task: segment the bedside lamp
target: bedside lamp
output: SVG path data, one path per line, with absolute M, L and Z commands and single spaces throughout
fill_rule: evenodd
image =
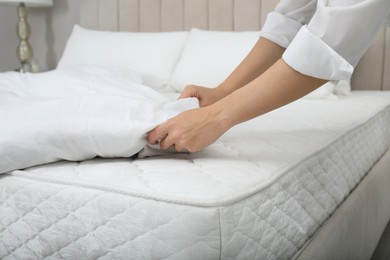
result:
M 33 55 L 32 48 L 28 41 L 30 33 L 30 27 L 27 21 L 27 12 L 26 5 L 29 7 L 45 7 L 52 6 L 53 2 L 52 0 L 26 0 L 22 1 L 18 0 L 0 0 L 0 4 L 2 3 L 12 5 L 18 5 L 17 12 L 19 19 L 17 26 L 17 33 L 20 40 L 19 44 L 17 48 L 17 56 L 21 64 L 21 72 L 30 71 L 30 63 Z

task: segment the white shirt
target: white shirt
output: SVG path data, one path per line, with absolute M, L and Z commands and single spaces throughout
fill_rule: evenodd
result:
M 351 75 L 355 66 L 368 48 L 381 27 L 385 24 L 390 12 L 390 0 L 281 0 L 273 12 L 269 13 L 261 32 L 261 37 L 267 38 L 283 47 L 287 48 L 283 55 L 283 60 L 290 66 L 301 73 L 310 76 L 330 80 L 348 79 Z

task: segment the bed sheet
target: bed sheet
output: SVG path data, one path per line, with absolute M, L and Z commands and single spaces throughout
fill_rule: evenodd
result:
M 47 258 L 124 259 L 130 255 L 135 259 L 280 259 L 291 258 L 363 178 L 365 174 L 388 148 L 390 141 L 390 92 L 355 92 L 350 95 L 331 100 L 300 100 L 266 115 L 233 128 L 212 146 L 198 153 L 166 155 L 141 159 L 96 159 L 79 162 L 60 162 L 14 171 L 0 177 L 1 203 L 0 211 L 4 217 L 0 218 L 0 257 L 5 258 L 42 258 Z

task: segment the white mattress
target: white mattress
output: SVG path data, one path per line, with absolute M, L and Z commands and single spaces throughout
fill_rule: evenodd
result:
M 390 92 L 356 92 L 351 95 L 334 100 L 301 100 L 259 118 L 233 128 L 216 143 L 203 151 L 195 154 L 179 154 L 141 159 L 97 159 L 80 162 L 59 162 L 11 172 L 0 177 L 0 258 L 5 259 L 231 259 L 287 259 L 293 256 L 361 180 L 365 174 L 390 146 Z

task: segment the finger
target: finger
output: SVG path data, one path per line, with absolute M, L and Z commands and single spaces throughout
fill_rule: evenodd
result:
M 178 152 L 184 152 L 189 153 L 189 151 L 186 147 L 186 145 L 190 145 L 187 143 L 187 144 L 181 140 L 177 140 L 174 145 L 175 151 Z
M 174 142 L 171 137 L 170 139 L 168 135 L 167 137 L 163 139 L 160 143 L 160 148 L 164 150 L 166 150 L 170 148 L 172 146 L 174 146 Z
M 188 149 L 187 149 L 183 147 L 178 147 L 174 144 L 173 146 L 176 152 L 187 153 L 189 153 Z
M 193 97 L 192 92 L 186 91 L 188 92 L 185 91 L 183 92 L 182 92 L 178 99 L 181 99 Z
M 178 100 L 181 99 L 187 98 L 191 96 L 186 95 L 188 94 L 184 92 L 182 93 L 181 94 L 178 98 Z
M 194 85 L 187 85 L 184 89 L 184 90 L 181 94 L 178 99 L 180 99 L 192 97 L 196 96 L 195 93 L 194 89 Z
M 181 152 L 183 149 L 182 145 L 175 143 L 174 148 L 176 152 Z
M 158 126 L 148 133 L 147 140 L 150 144 L 156 144 L 167 136 L 168 132 L 167 124 L 165 123 L 159 126 Z

